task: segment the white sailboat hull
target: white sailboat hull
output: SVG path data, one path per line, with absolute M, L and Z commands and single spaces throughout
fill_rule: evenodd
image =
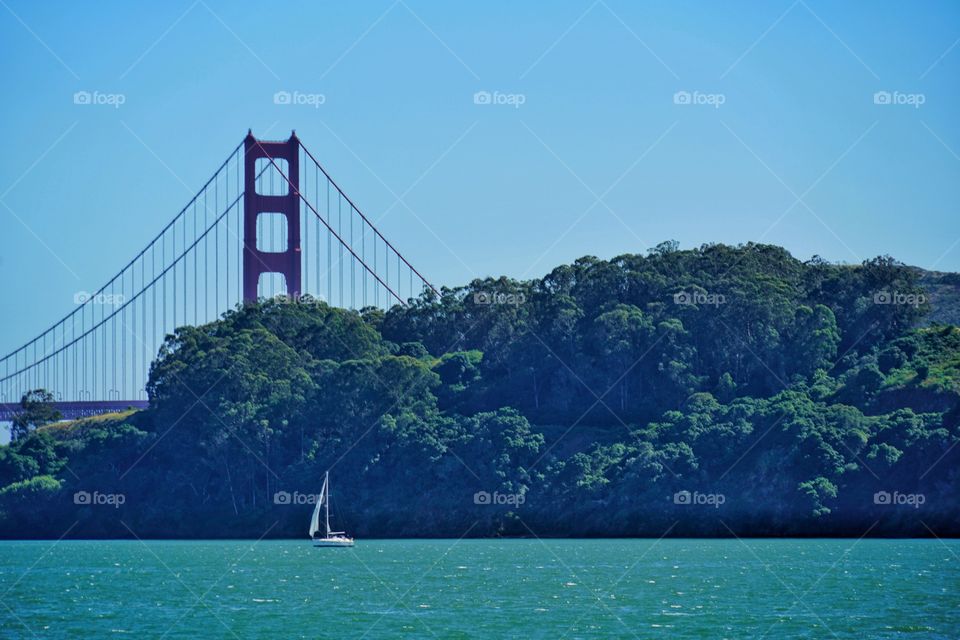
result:
M 353 538 L 345 537 L 313 538 L 313 547 L 354 547 L 354 542 Z

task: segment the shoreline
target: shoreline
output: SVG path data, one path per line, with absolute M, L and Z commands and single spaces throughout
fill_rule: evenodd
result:
M 443 536 L 433 537 L 375 537 L 355 539 L 358 544 L 363 542 L 406 541 L 508 541 L 543 541 L 547 540 L 596 541 L 647 540 L 655 541 L 676 540 L 696 541 L 725 540 L 809 541 L 818 540 L 890 540 L 894 541 L 917 540 L 945 541 L 950 540 L 960 540 L 960 534 L 951 534 L 942 536 L 932 535 L 923 537 L 915 536 L 787 536 L 778 537 L 757 535 L 728 536 L 724 537 L 666 536 L 574 537 L 548 536 L 456 537 Z M 310 538 L 273 537 L 267 538 L 176 538 L 143 536 L 145 537 L 106 538 L 0 538 L 0 544 L 8 542 L 135 542 L 156 541 L 179 542 L 255 542 L 299 541 L 309 544 Z

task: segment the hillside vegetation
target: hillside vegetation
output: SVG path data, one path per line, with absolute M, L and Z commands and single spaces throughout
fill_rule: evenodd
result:
M 35 429 L 0 450 L 0 535 L 32 536 L 201 537 L 305 536 L 313 495 L 331 468 L 336 525 L 360 536 L 659 535 L 955 535 L 960 532 L 960 426 L 960 328 L 930 321 L 919 272 L 884 256 L 855 266 L 796 260 L 779 247 L 710 245 L 687 251 L 667 242 L 645 255 L 624 255 L 609 261 L 586 257 L 535 280 L 485 279 L 416 300 L 406 307 L 356 312 L 332 308 L 320 302 L 271 300 L 237 309 L 210 325 L 181 328 L 167 338 L 150 371 L 150 410 Z

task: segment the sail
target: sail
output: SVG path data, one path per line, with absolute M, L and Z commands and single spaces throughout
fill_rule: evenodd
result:
M 309 534 L 312 538 L 319 529 L 320 502 L 318 501 L 312 515 L 310 526 Z
M 312 538 L 320 530 L 320 515 L 321 507 L 327 499 L 327 479 L 325 479 L 319 498 L 316 503 L 311 520 L 309 534 Z

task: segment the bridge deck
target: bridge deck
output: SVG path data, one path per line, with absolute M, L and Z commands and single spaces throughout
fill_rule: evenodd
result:
M 65 419 L 75 419 L 90 416 L 123 411 L 130 409 L 145 409 L 149 406 L 147 400 L 113 400 L 109 401 L 90 401 L 58 402 L 52 403 Z M 0 403 L 0 421 L 9 421 L 22 411 L 19 403 Z

